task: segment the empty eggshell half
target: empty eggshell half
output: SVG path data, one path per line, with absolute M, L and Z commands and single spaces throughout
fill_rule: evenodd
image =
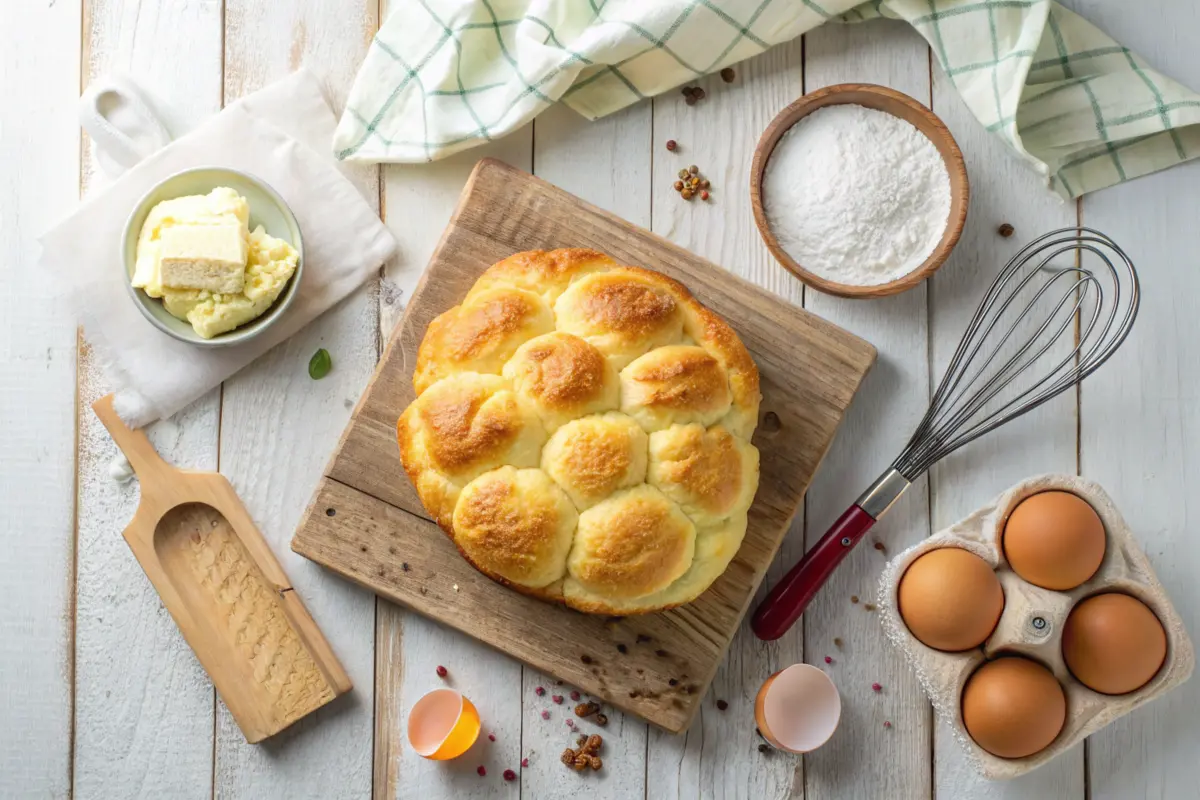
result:
M 755 704 L 755 716 L 758 727 L 764 738 L 776 748 L 794 753 L 807 753 L 823 745 L 832 735 L 838 726 L 841 711 L 840 696 L 832 681 L 822 670 L 807 664 L 795 664 L 770 676 L 759 690 Z
M 464 696 L 451 688 L 440 688 L 427 693 L 416 702 L 410 712 L 407 726 L 409 742 L 416 752 L 423 757 L 432 760 L 444 760 L 456 758 L 466 752 L 476 742 L 481 726 L 480 718 L 476 707 Z

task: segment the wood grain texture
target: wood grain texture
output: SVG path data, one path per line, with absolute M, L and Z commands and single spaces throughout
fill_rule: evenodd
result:
M 85 347 L 79 355 L 78 556 L 76 642 L 76 686 L 75 797 L 137 796 L 138 792 L 196 800 L 212 796 L 214 709 L 214 688 L 130 550 L 118 534 L 135 512 L 139 494 L 136 480 L 121 484 L 110 476 L 108 467 L 119 451 L 89 406 L 109 390 L 101 367 Z M 88 0 L 84 7 L 84 82 L 118 71 L 132 77 L 144 89 L 173 135 L 180 135 L 220 109 L 222 45 L 220 6 L 202 1 L 137 5 L 111 0 Z M 220 390 L 214 390 L 168 421 L 151 426 L 149 436 L 166 459 L 184 468 L 216 470 Z M 94 143 L 87 139 L 80 181 L 86 192 L 100 189 L 110 179 L 98 170 Z
M 125 540 L 234 717 L 248 743 L 258 743 L 350 690 L 350 681 L 226 478 L 214 472 L 178 471 L 159 456 L 144 433 L 128 429 L 113 410 L 113 395 L 106 395 L 91 406 L 136 472 L 141 490 L 139 505 L 124 532 Z
M 533 124 L 533 162 L 535 175 L 644 229 L 651 225 L 652 104 L 643 103 L 592 123 L 562 105 L 548 108 Z M 552 797 L 560 790 L 567 768 L 557 759 L 565 747 L 574 746 L 576 736 L 562 718 L 571 715 L 570 686 L 556 686 L 552 677 L 526 666 L 522 676 L 522 752 L 536 753 L 528 770 L 522 770 L 522 793 L 531 797 Z M 586 779 L 587 796 L 600 800 L 645 797 L 650 783 L 646 768 L 647 723 L 610 706 L 605 708 L 609 723 L 602 729 L 587 721 L 575 719 L 581 729 L 603 735 L 604 770 Z M 567 696 L 563 709 L 552 704 L 553 693 Z M 537 686 L 547 687 L 546 696 L 537 697 Z M 552 720 L 542 720 L 541 710 L 551 711 Z
M 805 613 L 803 624 L 806 660 L 829 671 L 842 695 L 842 725 L 830 743 L 806 757 L 806 800 L 851 797 L 929 798 L 932 792 L 932 709 L 900 653 L 887 641 L 877 615 L 865 609 L 874 602 L 879 573 L 890 556 L 929 535 L 928 488 L 924 479 L 917 481 L 841 565 Z M 902 448 L 927 408 L 931 391 L 928 358 L 928 283 L 894 297 L 867 301 L 843 299 L 807 290 L 806 308 L 878 344 L 880 360 L 867 379 L 807 497 L 807 539 L 812 544 Z M 906 23 L 881 22 L 864 25 L 823 26 L 805 36 L 805 87 L 810 90 L 829 84 L 869 80 L 893 87 L 924 103 L 931 101 L 927 44 Z M 882 694 L 871 691 L 874 681 L 885 685 Z M 884 552 L 872 547 L 882 542 Z
M 216 751 L 216 794 L 221 797 L 319 796 L 325 798 L 360 798 L 369 794 L 372 778 L 373 695 L 375 599 L 289 552 L 286 543 L 355 400 L 363 390 L 377 357 L 378 306 L 374 287 L 367 285 L 224 384 L 221 426 L 220 468 L 237 490 L 355 684 L 355 692 L 260 747 L 246 747 L 225 709 L 219 709 Z M 334 110 L 339 111 L 378 22 L 376 0 L 273 2 L 269 0 L 226 0 L 225 9 L 225 101 L 230 102 L 304 66 L 315 74 Z M 378 168 L 354 167 L 350 175 L 372 205 L 378 200 Z M 306 364 L 319 346 L 330 351 L 334 370 L 320 382 L 309 379 Z
M 765 475 L 781 477 L 761 482 L 742 550 L 721 579 L 698 602 L 646 620 L 654 639 L 669 644 L 701 689 L 707 683 L 802 494 L 875 351 L 870 346 L 735 279 L 720 274 L 717 268 L 500 162 L 484 160 L 469 179 L 462 202 L 367 393 L 359 405 L 293 543 L 294 549 L 472 635 L 672 730 L 686 728 L 698 698 L 665 697 L 649 679 L 656 675 L 665 680 L 672 658 L 645 661 L 646 679 L 635 679 L 632 661 L 590 652 L 604 642 L 616 644 L 601 621 L 544 605 L 478 578 L 443 538 L 429 538 L 430 527 L 401 474 L 391 428 L 411 393 L 408 368 L 429 318 L 457 302 L 484 268 L 515 251 L 571 245 L 601 247 L 621 262 L 650 265 L 688 284 L 700 300 L 735 324 L 762 373 L 763 413 L 775 413 L 782 422 L 756 439 Z M 405 534 L 404 547 L 423 550 L 424 561 L 408 559 L 419 568 L 432 565 L 440 583 L 450 579 L 466 588 L 448 610 L 394 576 L 395 558 L 379 561 L 377 570 L 394 575 L 366 575 L 360 547 L 385 544 L 399 544 L 381 537 Z M 492 612 L 490 621 L 462 611 L 471 607 Z M 339 504 L 350 504 L 359 517 L 349 522 Z M 386 520 L 368 532 L 366 525 L 373 515 Z M 783 346 L 780 341 L 806 342 L 808 347 Z
M 7 551 L 0 563 L 0 701 L 4 723 L 0 728 L 0 794 L 63 798 L 71 791 L 74 502 L 74 404 L 76 335 L 74 322 L 59 310 L 56 287 L 35 267 L 38 257 L 37 236 L 57 222 L 64 208 L 74 207 L 78 194 L 79 141 L 73 108 L 79 85 L 79 2 L 51 4 L 7 3 L 0 6 L 0 89 L 9 105 L 0 123 L 0 148 L 5 164 L 0 170 L 0 258 L 10 303 L 0 315 L 0 416 L 10 425 L 0 461 L 0 487 L 7 515 L 0 527 Z
M 933 110 L 946 122 L 962 149 L 972 181 L 972 197 L 966 228 L 954 253 L 929 284 L 931 376 L 936 387 L 983 294 L 1003 265 L 1027 242 L 1044 232 L 1076 223 L 1075 207 L 1061 202 L 1026 165 L 1018 161 L 1001 139 L 983 130 L 939 67 L 933 66 Z M 1070 391 L 948 457 L 930 471 L 932 531 L 951 525 L 1011 484 L 1033 474 L 1076 471 L 1076 397 Z M 1007 782 L 986 781 L 973 770 L 945 724 L 936 724 L 934 751 L 934 794 L 938 797 L 1003 798 L 1049 797 L 1078 800 L 1084 797 L 1082 746 L 1076 748 L 1032 773 Z M 1016 234 L 1006 239 L 996 232 L 1002 223 L 1013 224 Z M 1071 345 L 1066 338 L 1055 352 L 1068 353 Z
M 500 778 L 504 768 L 516 768 L 515 750 L 521 746 L 520 725 L 514 734 L 511 722 L 522 718 L 521 666 L 505 655 L 380 597 L 376 641 L 393 643 L 402 658 L 377 671 L 377 714 L 393 717 L 399 723 L 386 730 L 377 724 L 375 798 L 447 796 L 477 799 L 510 796 L 513 786 Z M 380 291 L 380 340 L 386 342 L 400 319 L 453 212 L 466 179 L 479 158 L 489 155 L 524 169 L 532 169 L 532 125 L 488 145 L 434 163 L 418 165 L 388 165 L 383 168 L 381 213 L 400 243 L 400 252 L 385 268 Z M 435 667 L 443 664 L 454 671 L 454 684 L 468 692 L 488 726 L 503 720 L 505 735 L 498 746 L 480 744 L 470 756 L 483 755 L 492 778 L 480 781 L 468 759 L 455 770 L 419 757 L 408 745 L 405 724 L 411 707 L 424 693 L 440 684 Z M 394 6 L 415 6 L 415 0 L 383 1 L 384 15 Z
M 728 85 L 715 75 L 699 83 L 707 98 L 689 107 L 680 93 L 671 92 L 653 100 L 655 135 L 653 205 L 654 232 L 726 267 L 798 308 L 804 286 L 771 258 L 754 225 L 748 192 L 751 156 L 755 142 L 772 117 L 801 92 L 802 42 L 795 41 L 735 67 L 735 81 Z M 647 762 L 650 796 L 677 798 L 779 798 L 803 795 L 802 759 L 781 754 L 762 755 L 757 748 L 762 742 L 753 729 L 753 701 L 759 685 L 772 673 L 802 659 L 802 636 L 799 628 L 772 644 L 759 641 L 745 624 L 739 628 L 703 702 L 699 716 L 685 736 L 674 736 L 652 729 Z M 759 597 L 803 553 L 802 520 L 798 513 L 760 588 Z M 709 203 L 684 202 L 672 188 L 678 168 L 695 163 L 713 186 Z M 664 150 L 666 138 L 676 139 L 680 147 L 674 154 Z M 719 700 L 728 704 L 724 712 L 716 706 Z
M 1200 246 L 1200 232 L 1196 224 L 1200 165 L 1194 162 L 1083 198 L 1082 221 L 1112 236 L 1130 254 L 1142 278 L 1142 307 L 1131 336 L 1108 364 L 1081 386 L 1081 474 L 1102 484 L 1118 504 L 1193 637 L 1200 629 L 1200 549 L 1193 534 L 1200 522 L 1195 503 L 1191 501 L 1200 473 L 1196 446 L 1200 441 L 1200 346 L 1191 332 L 1196 308 L 1200 306 L 1200 279 L 1194 256 Z M 1125 800 L 1194 796 L 1200 783 L 1200 726 L 1200 682 L 1194 678 L 1168 696 L 1133 713 L 1092 736 L 1087 742 L 1090 797 L 1099 800 Z M 1193 88 L 1200 87 L 1200 58 L 1194 34 L 1200 25 L 1200 9 L 1190 3 L 1161 4 L 1154 15 L 1132 13 L 1127 5 L 1106 0 L 1084 0 L 1077 9 L 1147 59 L 1157 69 Z

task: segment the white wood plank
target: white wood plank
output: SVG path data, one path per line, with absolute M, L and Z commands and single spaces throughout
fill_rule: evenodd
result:
M 143 793 L 184 798 L 212 797 L 213 687 L 120 535 L 138 504 L 137 482 L 118 483 L 108 472 L 117 448 L 90 409 L 90 403 L 109 389 L 96 361 L 85 349 L 80 352 L 79 405 L 79 494 L 76 663 L 75 797 L 131 797 Z M 136 7 L 107 0 L 91 0 L 84 9 L 85 80 L 117 71 L 131 76 L 155 99 L 177 135 L 220 109 L 222 44 L 220 7 L 206 1 Z M 219 391 L 215 390 L 173 419 L 151 427 L 151 439 L 165 458 L 181 466 L 211 470 L 216 468 Z M 91 142 L 81 168 L 88 191 L 101 190 L 106 178 L 99 172 Z
M 799 305 L 803 286 L 772 259 L 754 225 L 748 193 L 750 161 L 759 134 L 778 111 L 801 94 L 802 44 L 798 39 L 735 67 L 735 81 L 728 85 L 715 75 L 697 83 L 708 95 L 693 106 L 687 106 L 678 91 L 654 99 L 654 181 L 652 215 L 654 231 Z M 803 795 L 802 759 L 778 753 L 761 754 L 753 720 L 753 700 L 760 685 L 771 673 L 802 660 L 802 629 L 797 627 L 780 641 L 766 645 L 755 638 L 746 623 L 735 638 L 695 721 L 685 735 L 675 736 L 651 729 L 647 764 L 649 796 L 656 798 L 794 798 Z M 694 163 L 712 184 L 711 201 L 683 201 L 672 187 L 678 170 Z M 800 514 L 765 581 L 763 592 L 804 552 Z M 680 146 L 676 154 L 665 151 L 665 140 L 674 138 Z M 716 707 L 718 699 L 729 704 L 723 712 Z
M 1064 204 L 1044 186 L 1038 176 L 1017 160 L 1000 139 L 987 133 L 970 113 L 940 68 L 935 65 L 933 77 L 933 109 L 952 131 L 964 155 L 971 182 L 971 200 L 966 228 L 953 254 L 930 282 L 932 376 L 935 387 L 981 297 L 999 270 L 1025 242 L 1049 230 L 1076 223 L 1075 204 Z M 1068 393 L 950 456 L 930 473 L 933 531 L 954 523 L 1020 479 L 1042 472 L 1074 472 L 1076 468 L 1076 395 Z M 1032 773 L 1008 782 L 987 782 L 974 772 L 946 726 L 938 722 L 935 737 L 935 797 L 1008 798 L 1050 797 L 1068 800 L 1084 797 L 1083 747 L 1077 747 Z M 1014 225 L 1015 235 L 1005 240 L 996 231 L 1002 223 Z
M 1200 298 L 1200 277 L 1195 268 L 1195 254 L 1200 248 L 1200 232 L 1195 225 L 1200 207 L 1200 164 L 1195 162 L 1082 198 L 1083 223 L 1110 234 L 1128 252 L 1140 269 L 1143 290 L 1141 312 L 1130 338 L 1113 360 L 1081 387 L 1081 471 L 1107 488 L 1130 524 L 1193 637 L 1200 635 L 1200 547 L 1193 533 L 1200 521 L 1195 505 L 1188 502 L 1200 478 L 1200 463 L 1193 449 L 1200 439 L 1200 347 L 1190 333 Z M 1089 797 L 1105 800 L 1194 796 L 1200 783 L 1200 727 L 1200 682 L 1194 679 L 1164 698 L 1131 714 L 1088 739 Z M 1200 9 L 1189 3 L 1162 4 L 1153 15 L 1141 14 L 1129 5 L 1105 0 L 1085 0 L 1077 9 L 1147 59 L 1155 68 L 1193 88 L 1200 88 L 1200 56 L 1194 33 L 1200 25 Z
M 370 793 L 373 722 L 374 631 L 375 601 L 368 593 L 290 552 L 290 537 L 353 406 L 368 381 L 377 356 L 377 307 L 375 286 L 365 287 L 225 384 L 222 410 L 220 468 L 231 480 L 356 686 L 346 699 L 318 712 L 263 745 L 247 746 L 227 710 L 219 708 L 216 750 L 216 796 L 221 797 L 363 797 Z M 328 97 L 339 110 L 378 21 L 375 0 L 334 4 L 312 0 L 287 4 L 265 0 L 231 0 L 225 4 L 225 98 L 228 103 L 305 65 L 319 77 Z M 326 379 L 312 382 L 307 373 L 307 362 L 319 346 L 329 350 L 335 367 Z M 365 196 L 373 203 L 378 199 L 378 169 L 366 168 L 354 175 Z
M 842 724 L 830 743 L 805 758 L 807 799 L 880 796 L 912 798 L 930 797 L 932 782 L 930 742 L 933 726 L 931 707 L 902 655 L 887 641 L 877 615 L 865 609 L 875 598 L 879 572 L 889 557 L 929 535 L 928 494 L 926 482 L 920 479 L 840 567 L 806 612 L 803 622 L 807 661 L 825 669 L 839 687 L 842 699 Z M 840 514 L 898 454 L 927 408 L 929 395 L 927 284 L 898 296 L 868 301 L 837 298 L 811 290 L 805 292 L 805 307 L 875 343 L 879 354 L 807 496 L 807 542 L 811 548 Z M 805 35 L 805 89 L 811 91 L 835 83 L 855 82 L 879 83 L 903 91 L 928 106 L 931 98 L 927 44 L 908 25 L 897 22 L 874 22 L 863 25 L 825 25 Z M 880 695 L 870 688 L 877 681 L 885 687 Z M 873 548 L 876 541 L 886 546 L 884 552 Z
M 528 754 L 532 763 L 539 757 L 521 750 L 522 665 L 463 635 L 381 600 L 376 639 L 391 644 L 391 658 L 377 671 L 377 717 L 395 721 L 392 727 L 378 733 L 375 751 L 375 798 L 472 798 L 511 797 L 519 785 L 502 780 L 503 769 L 519 769 L 520 759 Z M 471 168 L 481 157 L 492 156 L 527 170 L 532 168 L 532 128 L 528 127 L 492 144 L 427 165 L 389 165 L 383 169 L 385 220 L 400 242 L 400 254 L 386 267 L 380 297 L 380 327 L 385 340 L 400 316 L 452 213 Z M 410 709 L 423 694 L 443 684 L 436 674 L 438 664 L 450 670 L 450 684 L 466 694 L 480 710 L 485 734 L 470 753 L 448 764 L 423 760 L 408 746 L 405 729 Z M 484 778 L 475 773 L 481 764 L 488 772 Z M 486 732 L 496 733 L 496 742 L 487 741 Z
M 537 118 L 534 125 L 534 174 L 638 225 L 650 228 L 652 141 L 650 102 L 645 102 L 592 123 L 564 106 L 553 106 Z M 522 751 L 534 754 L 522 777 L 522 792 L 532 797 L 553 797 L 565 781 L 576 779 L 558 759 L 565 747 L 574 747 L 577 734 L 564 724 L 567 717 L 577 722 L 579 731 L 602 734 L 604 767 L 600 775 L 587 776 L 586 785 L 589 799 L 645 797 L 647 788 L 646 755 L 647 724 L 612 708 L 603 709 L 610 721 L 603 729 L 574 717 L 569 686 L 555 686 L 554 681 L 532 669 L 524 669 L 522 699 Z M 551 703 L 552 694 L 567 695 L 561 708 Z M 540 685 L 547 689 L 547 695 L 539 698 L 534 690 Z M 541 710 L 550 710 L 553 719 L 542 720 Z M 631 633 L 629 645 L 634 647 L 636 636 Z
M 8 796 L 64 797 L 70 792 L 72 724 L 72 604 L 73 580 L 75 327 L 58 306 L 55 289 L 34 267 L 39 251 L 36 238 L 76 205 L 78 192 L 79 138 L 74 120 L 79 71 L 79 1 L 56 4 L 4 3 L 0 8 L 0 90 L 9 106 L 0 128 L 0 148 L 6 165 L 0 172 L 0 254 L 11 304 L 0 317 L 0 415 L 10 426 L 0 464 L 0 485 L 7 513 L 0 532 L 8 552 L 0 564 L 0 700 L 4 724 L 0 726 L 0 794 Z

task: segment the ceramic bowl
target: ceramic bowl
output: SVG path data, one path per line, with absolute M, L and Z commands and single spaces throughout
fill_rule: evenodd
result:
M 794 102 L 778 114 L 762 134 L 755 151 L 751 171 L 751 202 L 756 224 L 767 246 L 778 261 L 807 285 L 825 293 L 851 298 L 868 298 L 892 295 L 914 287 L 934 273 L 944 262 L 958 241 L 966 221 L 969 196 L 969 185 L 963 157 L 952 135 L 939 118 L 915 99 L 889 88 L 870 84 L 841 84 L 814 91 Z M 946 228 L 938 244 L 928 258 L 914 270 L 891 282 L 867 286 L 838 283 L 816 275 L 794 260 L 780 244 L 770 226 L 764 210 L 763 181 L 766 166 L 779 140 L 793 125 L 817 109 L 836 104 L 854 104 L 891 114 L 910 123 L 932 142 L 942 157 L 950 177 L 951 201 Z
M 259 335 L 282 317 L 296 296 L 304 264 L 304 257 L 301 231 L 293 213 L 279 194 L 264 181 L 248 173 L 221 167 L 201 167 L 173 174 L 157 184 L 138 201 L 127 219 L 120 247 L 120 257 L 130 295 L 148 321 L 164 333 L 180 341 L 200 347 L 224 347 L 247 341 Z M 188 322 L 176 318 L 167 312 L 161 301 L 132 286 L 138 237 L 150 210 L 161 201 L 189 195 L 205 194 L 222 185 L 231 188 L 248 200 L 250 230 L 262 225 L 267 233 L 292 245 L 300 253 L 296 271 L 274 304 L 258 318 L 233 330 L 209 339 L 201 338 Z

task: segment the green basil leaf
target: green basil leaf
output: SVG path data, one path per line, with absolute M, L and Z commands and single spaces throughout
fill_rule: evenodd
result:
M 332 360 L 329 353 L 326 349 L 322 348 L 316 351 L 310 360 L 308 367 L 308 373 L 313 380 L 319 380 L 325 377 L 332 369 Z

